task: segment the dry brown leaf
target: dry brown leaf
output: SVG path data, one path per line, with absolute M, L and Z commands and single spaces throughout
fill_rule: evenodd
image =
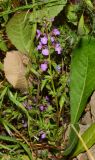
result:
M 95 122 L 95 90 L 92 95 L 89 103 L 90 103 L 91 109 L 92 121 Z
M 28 85 L 27 86 L 27 81 L 25 75 L 25 67 L 22 60 L 22 56 L 20 52 L 18 51 L 10 51 L 9 53 L 8 51 L 4 60 L 4 68 L 5 76 L 9 83 L 12 84 L 13 87 L 18 89 L 25 90 L 27 89 Z
M 26 55 L 22 54 L 21 53 L 23 64 L 27 66 L 29 62 L 29 59 Z

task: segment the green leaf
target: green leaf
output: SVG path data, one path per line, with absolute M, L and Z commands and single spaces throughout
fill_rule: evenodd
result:
M 0 140 L 6 141 L 10 142 L 17 143 L 19 142 L 13 137 L 8 136 L 4 136 L 0 135 Z
M 85 33 L 84 26 L 84 18 L 83 14 L 82 14 L 79 21 L 78 28 L 78 33 L 79 35 L 83 35 Z
M 63 9 L 64 5 L 65 6 L 67 2 L 67 0 L 63 0 L 57 1 L 53 0 L 49 0 L 49 4 L 48 2 L 45 9 L 47 12 L 48 18 L 53 18 L 59 14 Z
M 30 21 L 35 22 L 35 21 L 38 22 L 42 21 L 44 18 L 44 17 L 50 19 L 55 17 L 62 11 L 65 6 L 67 2 L 67 0 L 62 0 L 58 1 L 54 0 L 48 0 L 48 3 L 44 4 L 43 3 L 43 8 L 40 9 L 42 10 L 35 10 L 37 11 L 32 14 L 31 15 Z
M 77 5 L 68 5 L 67 14 L 68 21 L 74 24 L 75 25 L 77 25 L 77 18 L 78 20 L 76 12 L 77 9 Z
M 0 96 L 0 109 L 1 109 L 4 97 L 7 92 L 8 88 L 6 87 L 5 87 Z
M 87 6 L 88 8 L 89 6 L 89 9 L 92 9 L 90 10 L 94 9 L 93 5 L 91 1 L 92 0 L 84 0 Z
M 79 21 L 78 28 L 78 34 L 81 35 L 85 35 L 89 33 L 89 29 L 84 23 L 84 18 L 83 14 L 82 14 Z
M 28 155 L 30 159 L 31 160 L 32 160 L 32 152 L 31 154 L 30 149 L 27 144 L 25 144 L 21 142 L 18 144 L 20 144 Z
M 36 71 L 38 70 L 36 70 L 31 66 L 29 66 L 29 71 L 33 74 L 39 78 L 40 76 L 40 74 Z
M 27 110 L 22 104 L 22 103 L 19 102 L 15 97 L 10 90 L 8 90 L 8 94 L 9 98 L 20 110 L 26 114 L 27 118 L 30 118 L 29 114 Z
M 8 147 L 2 144 L 0 144 L 0 149 L 5 149 L 10 151 L 12 150 Z
M 12 133 L 10 129 L 4 120 L 2 123 L 3 124 L 5 129 L 10 136 L 12 135 Z
M 6 141 L 19 144 L 25 151 L 29 157 L 30 159 L 31 160 L 32 160 L 32 152 L 31 154 L 30 149 L 27 144 L 23 144 L 25 143 L 18 141 L 20 140 L 16 140 L 14 137 L 4 136 L 0 135 L 0 140 Z
M 73 53 L 71 64 L 71 71 L 70 80 L 71 78 L 70 87 L 70 97 L 71 115 L 71 124 L 73 124 L 75 126 L 79 120 L 79 119 L 81 116 L 86 104 L 88 99 L 92 92 L 95 88 L 95 75 L 94 77 L 95 71 L 95 39 L 91 37 L 88 38 L 87 36 L 83 38 L 82 38 L 79 43 L 77 47 L 75 49 Z M 74 131 L 72 129 L 69 136 L 70 137 L 69 144 L 69 145 L 65 152 L 65 155 L 69 155 L 75 147 L 76 144 L 78 140 L 76 136 L 76 135 L 73 134 Z
M 8 37 L 11 41 L 14 46 L 20 51 L 24 53 L 30 52 L 29 51 L 31 43 L 31 39 L 32 25 L 29 24 L 29 18 L 30 14 L 26 12 L 21 12 L 23 13 L 18 13 L 13 16 L 9 21 L 6 27 L 6 30 Z
M 76 146 L 78 141 L 78 137 L 73 129 L 71 127 L 70 132 L 70 133 L 68 145 L 67 149 L 64 151 L 64 156 L 65 156 L 69 155 Z M 80 125 L 76 124 L 74 126 L 76 129 L 77 130 L 79 131 L 79 126 Z
M 0 60 L 0 70 L 2 70 L 3 72 L 4 66 Z
M 89 149 L 95 142 L 95 123 L 93 124 L 82 134 L 82 138 L 85 144 L 88 148 Z M 74 157 L 81 153 L 82 152 L 86 151 L 85 150 L 85 149 L 81 141 L 79 141 L 74 152 L 73 151 L 72 157 Z
M 59 101 L 60 109 L 60 113 L 62 109 L 63 108 L 66 97 L 66 95 L 64 94 L 62 94 Z
M 10 90 L 8 90 L 8 95 L 10 100 L 23 112 L 24 112 L 28 120 L 28 128 L 29 136 L 31 134 L 30 131 L 30 124 L 31 118 L 27 110 L 22 104 L 22 103 L 17 100 Z
M 81 39 L 78 45 L 74 51 L 73 53 L 71 65 L 71 72 L 70 79 L 71 77 L 70 88 L 70 96 L 71 114 L 71 123 L 73 124 L 77 123 L 84 109 L 87 102 L 88 98 L 91 94 L 92 92 L 95 88 L 95 53 L 95 39 L 91 37 L 85 37 Z
M 5 42 L 0 35 L 0 50 L 4 51 L 5 53 L 7 50 L 7 46 Z
M 22 158 L 22 160 L 29 160 L 28 156 L 24 155 L 20 158 Z
M 48 79 L 44 79 L 43 81 L 42 79 L 41 86 L 41 91 L 43 91 L 43 90 L 46 85 L 48 81 Z

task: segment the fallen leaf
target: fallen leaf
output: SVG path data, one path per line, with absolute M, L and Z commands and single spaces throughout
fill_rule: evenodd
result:
M 95 122 L 95 90 L 92 95 L 89 103 L 90 103 L 91 109 L 91 113 L 93 122 Z
M 4 60 L 4 68 L 5 76 L 8 81 L 13 87 L 17 89 L 26 90 L 28 86 L 27 81 L 25 75 L 25 66 L 24 66 L 21 53 L 18 51 L 10 51 L 9 53 L 8 51 Z
M 92 123 L 92 119 L 90 111 L 91 110 L 87 111 L 84 115 L 81 120 L 81 123 L 85 125 L 87 124 L 91 124 Z

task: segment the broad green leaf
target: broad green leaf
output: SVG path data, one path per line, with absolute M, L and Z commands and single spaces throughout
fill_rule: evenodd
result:
M 48 0 L 48 2 L 44 4 L 43 3 L 43 8 L 40 9 L 42 10 L 38 10 L 32 14 L 31 15 L 30 21 L 35 22 L 35 21 L 40 22 L 44 17 L 48 19 L 54 18 L 55 17 L 62 11 L 65 6 L 67 2 L 67 0 L 62 0 L 58 1 L 54 0 Z
M 46 8 L 48 18 L 53 18 L 59 14 L 63 9 L 64 5 L 65 6 L 67 2 L 67 0 L 63 0 L 57 1 L 53 0 L 49 0 L 49 3 L 47 3 Z
M 82 134 L 82 138 L 86 146 L 89 148 L 95 143 L 95 123 L 93 124 Z M 72 157 L 74 157 L 81 153 L 82 152 L 86 151 L 85 150 L 85 149 L 81 141 L 79 141 L 74 152 L 73 151 Z
M 29 18 L 30 14 L 26 12 L 21 12 L 23 13 L 18 13 L 13 16 L 9 21 L 6 27 L 6 30 L 8 37 L 11 41 L 14 46 L 20 51 L 24 53 L 30 52 L 29 51 L 31 43 L 31 39 L 32 25 L 29 24 Z
M 73 124 L 77 123 L 84 109 L 87 102 L 88 98 L 91 94 L 92 92 L 95 88 L 95 53 L 95 39 L 91 37 L 85 37 L 81 39 L 78 45 L 74 51 L 73 53 L 71 65 L 71 72 L 70 79 L 71 77 L 70 88 L 70 96 L 71 114 L 71 123 Z
M 81 39 L 78 45 L 75 49 L 72 56 L 71 67 L 71 71 L 70 80 L 71 78 L 70 87 L 70 97 L 71 115 L 71 124 L 75 125 L 74 126 L 78 123 L 79 119 L 81 116 L 86 104 L 88 99 L 92 92 L 95 88 L 95 75 L 94 77 L 95 71 L 95 39 L 91 37 L 85 37 Z M 74 131 L 72 129 L 69 136 L 70 137 L 69 144 L 69 145 L 65 152 L 65 155 L 69 155 L 75 147 L 78 140 L 76 136 L 78 136 L 73 134 Z

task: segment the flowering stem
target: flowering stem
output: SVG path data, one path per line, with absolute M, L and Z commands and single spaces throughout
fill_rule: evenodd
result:
M 56 93 L 56 91 L 54 83 L 52 71 L 51 64 L 51 59 L 50 52 L 49 53 L 49 66 L 51 79 L 52 88 L 54 93 L 55 100 L 57 109 L 57 114 L 58 112 L 57 116 L 58 114 L 57 121 L 58 126 L 59 124 L 59 120 L 60 118 L 58 104 L 58 99 Z M 49 52 L 50 50 L 50 48 L 48 44 Z M 49 38 L 49 37 L 48 36 L 48 38 Z

